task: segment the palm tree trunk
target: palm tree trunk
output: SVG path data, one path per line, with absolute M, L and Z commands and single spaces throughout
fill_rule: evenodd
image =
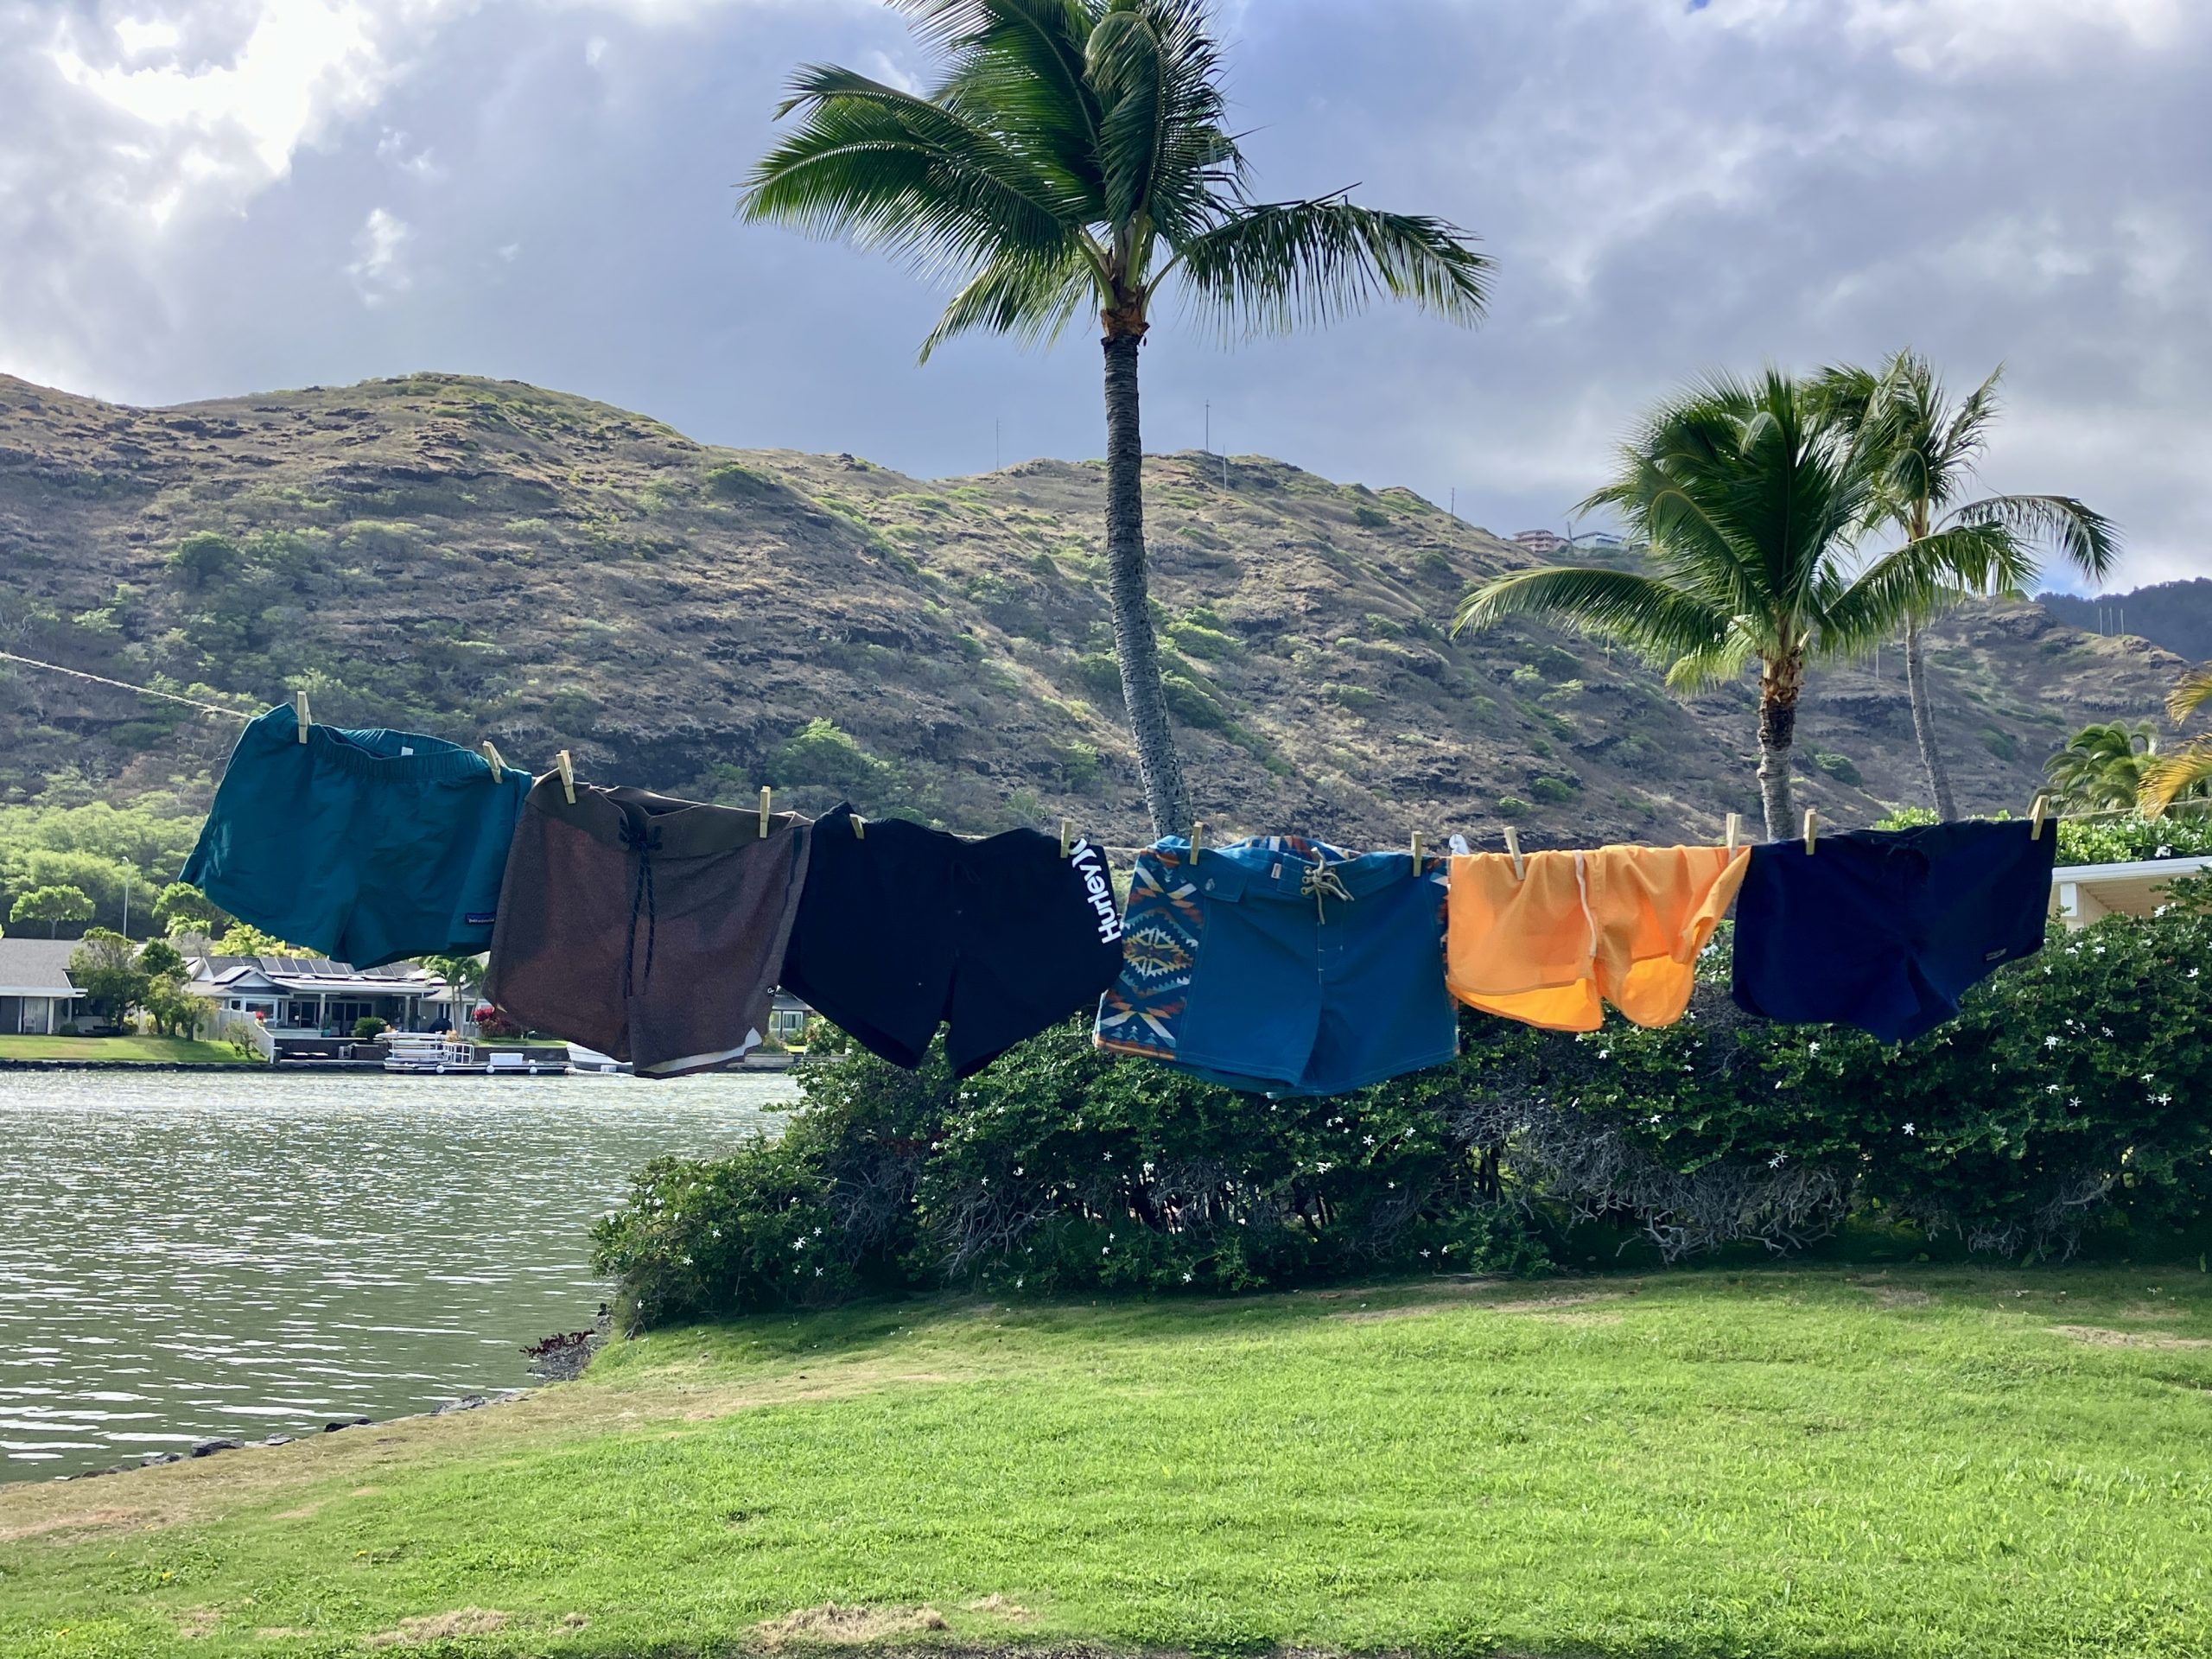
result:
M 1148 594 L 1143 514 L 1138 361 L 1143 324 L 1122 325 L 1109 315 L 1103 343 L 1108 436 L 1107 547 L 1114 631 L 1126 710 L 1154 836 L 1183 833 L 1190 823 L 1189 803 L 1162 684 Z
M 1802 663 L 1795 657 L 1762 664 L 1758 734 L 1760 758 L 1758 772 L 1768 840 L 1787 840 L 1799 833 L 1794 821 L 1791 777 L 1796 716 L 1802 683 Z
M 1905 640 L 1906 674 L 1914 728 L 1932 799 L 1940 821 L 1955 821 L 1957 813 L 1948 772 L 1942 757 L 1934 723 L 1924 669 L 1921 620 L 1916 614 L 1907 616 Z

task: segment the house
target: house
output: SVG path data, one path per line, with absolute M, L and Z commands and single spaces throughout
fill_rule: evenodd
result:
M 803 1040 L 807 1024 L 815 1013 L 809 1004 L 779 987 L 773 994 L 768 1034 L 777 1044 L 786 1045 Z
M 51 1034 L 68 1029 L 83 994 L 71 982 L 67 970 L 70 958 L 79 944 L 76 940 L 0 938 L 0 1034 Z
M 2054 870 L 2050 913 L 2061 919 L 2069 929 L 2080 929 L 2105 916 L 2116 913 L 2147 918 L 2165 900 L 2165 885 L 2177 876 L 2198 876 L 2212 871 L 2212 856 L 2190 856 L 2102 864 L 2061 867 Z
M 1567 537 L 1550 530 L 1535 529 L 1518 532 L 1511 539 L 1516 548 L 1539 556 L 1548 556 L 1569 549 L 1572 545 Z
M 467 1007 L 456 1007 L 448 983 L 412 963 L 399 963 L 363 971 L 330 959 L 187 954 L 190 991 L 212 1000 L 221 1011 L 257 1019 L 275 1034 L 349 1037 L 358 1020 L 374 1016 L 403 1033 L 442 1030 L 467 1017 Z

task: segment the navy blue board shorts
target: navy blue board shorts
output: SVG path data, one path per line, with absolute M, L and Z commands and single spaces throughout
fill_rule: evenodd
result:
M 201 836 L 180 877 L 238 918 L 286 941 L 363 969 L 429 954 L 472 954 L 489 949 L 510 842 L 532 780 L 512 768 L 499 780 L 484 756 L 441 739 L 386 730 L 349 730 L 314 724 L 302 744 L 293 709 L 284 704 L 250 722 L 230 758 Z
M 1273 1096 L 1339 1094 L 1454 1058 L 1458 1019 L 1444 979 L 1446 885 L 1445 861 L 1392 853 L 1353 856 L 1323 843 L 1290 836 L 1254 839 L 1192 854 L 1186 840 L 1170 836 L 1138 855 L 1126 917 L 1122 973 L 1101 1001 L 1094 1039 L 1102 1050 L 1160 1059 L 1211 1082 Z
M 804 884 L 783 963 L 781 984 L 878 1056 L 910 1070 L 922 1065 L 941 1022 L 945 1026 L 944 1055 L 957 1076 L 972 1076 L 1009 1048 L 1094 1005 L 1121 969 L 1122 932 L 1108 862 L 1099 849 L 1077 840 L 1064 856 L 1055 838 L 1023 828 L 973 842 L 907 821 L 869 819 L 857 834 L 849 805 L 841 805 L 814 823 Z
M 1973 821 L 1886 831 L 1857 830 L 1820 836 L 1811 854 L 1796 840 L 1756 845 L 1736 905 L 1732 996 L 1745 1012 L 1783 1022 L 1853 1024 L 1885 1042 L 1910 1042 L 1955 1016 L 1963 993 L 2002 963 L 2032 956 L 2044 943 L 2057 840 L 2056 825 L 2037 838 L 2031 823 Z

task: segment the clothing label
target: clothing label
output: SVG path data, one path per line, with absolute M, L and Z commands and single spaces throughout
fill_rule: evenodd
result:
M 1122 938 L 1122 924 L 1116 906 L 1113 889 L 1102 856 L 1086 840 L 1078 840 L 1071 853 L 1071 862 L 1084 881 L 1088 900 L 1096 915 L 1098 936 L 1102 943 L 1113 943 Z
M 465 912 L 464 924 L 470 926 L 490 925 L 495 922 L 496 912 Z
M 416 753 L 412 746 L 401 746 L 399 752 L 400 757 L 410 757 Z

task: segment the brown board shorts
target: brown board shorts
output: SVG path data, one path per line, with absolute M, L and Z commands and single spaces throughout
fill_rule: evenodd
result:
M 756 811 L 685 801 L 631 788 L 606 789 L 578 783 L 570 804 L 556 775 L 538 779 L 524 807 L 506 864 L 485 986 L 486 999 L 525 1025 L 632 1062 L 637 1074 L 666 1077 L 721 1067 L 761 1041 L 803 887 L 810 849 L 810 823 L 791 814 L 772 814 L 764 839 Z

